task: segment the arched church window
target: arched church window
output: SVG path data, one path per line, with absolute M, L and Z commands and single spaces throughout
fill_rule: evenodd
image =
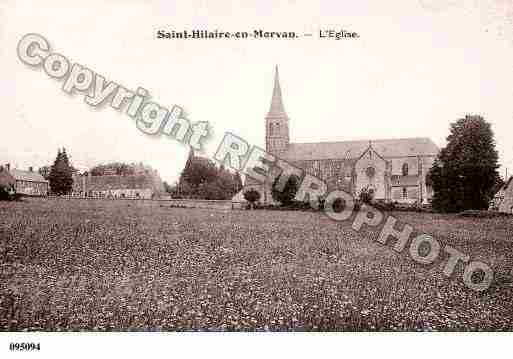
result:
M 402 195 L 403 199 L 407 199 L 408 195 L 407 197 L 407 189 L 404 187 L 402 190 Z
M 375 175 L 375 171 L 374 167 L 371 166 L 366 169 L 366 174 L 368 178 L 373 178 Z
M 402 174 L 403 176 L 407 176 L 409 171 L 408 164 L 406 163 L 404 163 L 402 167 Z

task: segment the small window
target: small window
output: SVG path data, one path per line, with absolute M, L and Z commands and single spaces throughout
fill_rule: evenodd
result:
M 402 174 L 403 176 L 407 176 L 409 171 L 408 164 L 406 163 L 404 163 L 402 167 Z

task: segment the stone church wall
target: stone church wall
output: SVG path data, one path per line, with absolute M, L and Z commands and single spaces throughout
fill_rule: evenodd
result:
M 355 166 L 356 179 L 355 188 L 356 195 L 363 189 L 369 187 L 374 190 L 374 199 L 387 199 L 387 184 L 386 182 L 387 162 L 382 158 L 373 150 L 368 150 L 358 161 Z
M 408 166 L 408 174 L 411 175 L 418 175 L 419 173 L 419 168 L 418 157 L 403 157 L 399 158 L 393 158 L 388 160 L 391 161 L 392 165 L 392 175 L 402 175 L 403 165 L 406 163 Z

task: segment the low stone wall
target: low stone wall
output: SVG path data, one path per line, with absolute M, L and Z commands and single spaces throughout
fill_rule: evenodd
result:
M 164 205 L 168 205 L 172 207 L 199 208 L 216 209 L 235 209 L 240 206 L 234 206 L 238 203 L 230 200 L 205 200 L 183 199 L 167 199 L 165 200 L 155 200 L 160 203 Z
M 157 207 L 195 208 L 214 209 L 244 209 L 245 207 L 242 202 L 234 202 L 231 200 L 209 200 L 187 199 L 125 199 L 117 198 L 119 199 L 97 198 L 86 198 L 67 196 L 53 196 L 48 198 L 50 199 L 75 201 L 80 202 L 85 202 L 93 204 L 96 202 L 125 202 L 130 203 L 130 205 L 146 207 L 156 206 Z

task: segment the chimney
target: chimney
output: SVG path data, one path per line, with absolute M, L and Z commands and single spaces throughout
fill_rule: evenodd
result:
M 33 172 L 33 167 L 31 166 L 28 168 L 29 172 Z

